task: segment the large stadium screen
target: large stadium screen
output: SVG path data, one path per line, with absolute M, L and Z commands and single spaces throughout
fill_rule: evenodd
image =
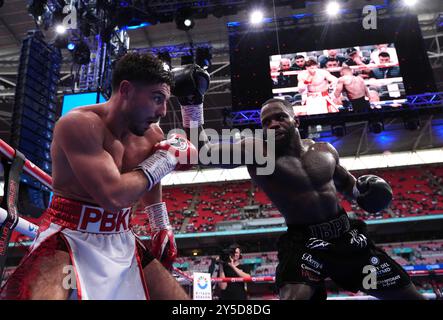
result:
M 288 100 L 293 106 L 297 116 L 308 116 L 320 114 L 357 113 L 375 112 L 384 109 L 399 108 L 406 100 L 406 94 L 396 49 L 393 43 L 320 50 L 278 55 L 273 55 L 269 57 L 270 76 L 272 80 L 272 92 L 274 97 Z
M 101 93 L 95 92 L 82 92 L 84 93 L 66 94 L 64 95 L 61 116 L 64 115 L 73 109 L 80 107 L 94 104 L 98 103 L 102 103 L 106 101 L 106 99 Z

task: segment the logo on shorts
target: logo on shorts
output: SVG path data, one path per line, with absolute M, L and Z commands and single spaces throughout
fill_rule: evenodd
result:
M 349 232 L 349 233 L 351 236 L 350 242 L 351 246 L 352 244 L 357 246 L 360 248 L 365 248 L 367 245 L 367 238 L 363 234 L 357 233 L 359 232 L 355 229 Z
M 370 261 L 372 265 L 376 265 L 379 264 L 379 258 L 378 258 L 374 256 L 370 258 Z
M 330 243 L 325 241 L 317 238 L 310 238 L 306 244 L 306 247 L 310 249 L 326 249 L 332 244 Z
M 320 272 L 309 267 L 304 264 L 301 264 L 301 269 L 302 267 L 301 274 L 302 276 L 309 279 L 309 280 L 316 281 L 320 281 L 322 280 Z
M 311 254 L 305 253 L 302 256 L 302 260 L 305 261 L 311 266 L 317 269 L 322 269 L 323 267 L 323 265 L 319 262 L 314 259 L 313 258 Z

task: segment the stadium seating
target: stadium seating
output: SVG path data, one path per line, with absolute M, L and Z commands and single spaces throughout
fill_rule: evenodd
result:
M 409 265 L 414 265 L 443 264 L 443 240 L 438 240 L 434 241 L 414 242 L 383 244 L 378 246 L 383 248 L 395 261 L 404 266 Z M 274 275 L 276 267 L 278 263 L 277 252 L 271 251 L 272 252 L 249 253 L 243 254 L 241 263 L 250 265 L 251 275 L 258 276 Z M 174 265 L 184 271 L 193 272 L 208 272 L 211 261 L 215 260 L 217 256 L 199 256 L 195 257 L 179 257 Z
M 170 219 L 176 233 L 186 233 L 215 231 L 217 223 L 224 221 L 234 221 L 252 219 L 280 217 L 280 214 L 264 192 L 255 186 L 251 181 L 247 181 L 210 184 L 202 184 L 190 186 L 163 187 L 163 198 L 167 205 Z M 365 174 L 376 174 L 388 181 L 393 188 L 394 198 L 389 208 L 374 214 L 368 213 L 359 208 L 356 203 L 347 200 L 339 194 L 342 205 L 347 212 L 353 212 L 360 218 L 367 220 L 443 214 L 443 166 L 426 166 L 424 167 L 412 167 L 354 172 L 355 177 Z M 137 208 L 132 217 L 132 224 L 136 233 L 146 235 L 150 232 L 147 219 L 141 208 Z M 14 233 L 13 242 L 28 239 Z M 242 210 L 246 207 L 253 210 Z M 38 224 L 38 219 L 32 220 Z

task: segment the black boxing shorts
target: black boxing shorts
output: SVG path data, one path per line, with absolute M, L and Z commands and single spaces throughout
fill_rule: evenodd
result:
M 369 294 L 377 291 L 402 288 L 411 284 L 410 278 L 406 271 L 368 238 L 366 224 L 361 220 L 349 220 L 345 211 L 341 209 L 340 217 L 324 223 L 308 226 L 289 225 L 286 233 L 282 235 L 278 241 L 278 256 L 279 262 L 276 272 L 276 284 L 278 289 L 287 284 L 305 284 L 317 288 L 314 297 L 326 299 L 326 293 L 324 279 L 329 277 L 338 285 L 344 289 L 352 292 L 363 291 Z
M 370 105 L 369 101 L 364 98 L 366 97 L 360 97 L 362 98 L 354 99 L 349 99 L 350 102 L 352 106 L 353 111 L 357 113 L 362 113 L 369 112 L 370 110 Z

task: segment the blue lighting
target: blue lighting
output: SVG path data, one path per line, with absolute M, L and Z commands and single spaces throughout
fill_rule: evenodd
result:
M 68 42 L 67 49 L 71 51 L 75 49 L 76 46 L 75 43 L 71 43 L 73 42 L 69 43 Z
M 240 26 L 240 22 L 228 22 L 227 25 L 229 27 L 236 27 Z
M 434 126 L 433 125 L 432 130 L 437 137 L 442 138 L 443 138 L 443 125 L 439 124 L 441 125 Z
M 384 148 L 387 147 L 391 146 L 396 140 L 396 137 L 391 133 L 383 132 L 379 134 L 374 134 L 373 136 L 376 143 Z
M 338 148 L 342 143 L 342 139 L 341 139 L 337 137 L 331 136 L 327 136 L 329 137 L 321 137 L 317 139 L 314 140 L 318 141 L 325 142 L 329 143 L 335 147 L 333 148 Z
M 98 103 L 97 102 L 97 92 L 86 92 L 88 93 L 67 94 L 63 96 L 62 116 L 64 115 L 73 109 L 78 107 L 90 105 Z M 99 102 L 101 103 L 106 101 L 105 97 L 101 94 L 100 93 Z
M 302 13 L 293 15 L 291 16 L 296 19 L 301 19 L 305 17 L 312 16 L 312 14 L 306 13 Z
M 150 26 L 151 24 L 147 22 L 144 22 L 138 25 L 132 26 L 126 26 L 121 29 L 125 30 L 134 30 L 140 28 L 147 27 L 145 26 Z

